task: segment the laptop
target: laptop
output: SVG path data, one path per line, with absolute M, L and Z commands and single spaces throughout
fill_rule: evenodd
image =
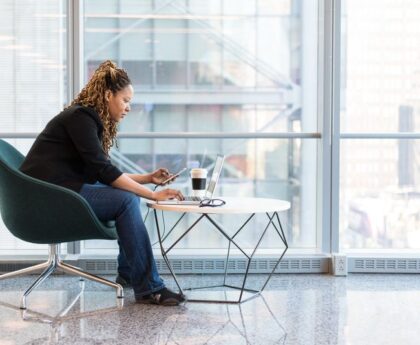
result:
M 212 199 L 214 191 L 216 187 L 221 173 L 225 157 L 222 155 L 218 155 L 216 159 L 212 174 L 204 197 L 190 196 L 184 196 L 185 199 L 181 201 L 176 199 L 171 199 L 167 200 L 157 201 L 158 204 L 169 205 L 199 205 L 202 200 L 207 199 Z

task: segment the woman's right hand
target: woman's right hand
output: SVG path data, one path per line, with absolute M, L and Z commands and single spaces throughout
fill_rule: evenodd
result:
M 171 189 L 164 189 L 162 190 L 153 192 L 153 200 L 158 201 L 173 199 L 184 200 L 184 196 L 182 194 L 179 190 Z

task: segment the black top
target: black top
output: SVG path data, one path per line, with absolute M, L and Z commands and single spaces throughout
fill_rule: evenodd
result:
M 44 130 L 40 133 L 20 168 L 22 172 L 30 176 L 80 192 L 83 183 L 93 184 L 97 181 L 109 185 L 123 173 L 113 165 L 105 153 L 101 145 L 103 126 L 98 114 L 94 109 L 78 105 L 74 105 L 64 110 L 50 121 Z

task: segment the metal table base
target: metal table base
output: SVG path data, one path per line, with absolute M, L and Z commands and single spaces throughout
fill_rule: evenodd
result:
M 251 255 L 248 255 L 240 246 L 235 239 L 238 234 L 243 230 L 248 223 L 255 215 L 255 213 L 251 214 L 247 219 L 231 237 L 218 222 L 213 219 L 209 214 L 205 213 L 201 214 L 195 222 L 189 227 L 165 250 L 164 242 L 174 230 L 186 213 L 183 213 L 166 235 L 162 236 L 160 229 L 158 217 L 156 208 L 154 214 L 160 248 L 162 256 L 180 292 L 203 289 L 218 288 L 227 288 L 239 291 L 239 298 L 234 300 L 225 298 L 224 300 L 214 299 L 188 299 L 189 302 L 214 303 L 225 303 L 236 304 L 244 302 L 257 297 L 265 288 L 271 277 L 277 268 L 288 248 L 287 242 L 280 219 L 276 211 L 271 214 L 267 212 L 268 221 L 264 230 L 258 240 L 256 245 L 252 250 Z M 229 242 L 225 265 L 223 284 L 183 289 L 178 281 L 175 273 L 168 258 L 168 254 L 179 242 L 183 238 L 204 218 L 208 220 Z M 260 290 L 249 289 L 245 287 L 249 273 L 251 262 L 270 225 L 274 228 L 285 248 L 284 248 Z M 226 284 L 226 280 L 228 273 L 228 265 L 232 243 L 247 259 L 247 263 L 243 281 L 241 286 L 237 286 Z M 252 295 L 243 297 L 245 292 Z

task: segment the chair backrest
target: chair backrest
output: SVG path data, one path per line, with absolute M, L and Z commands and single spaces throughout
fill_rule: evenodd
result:
M 5 141 L 0 139 L 0 159 L 12 169 L 16 170 L 17 171 L 21 165 L 25 157 L 16 149 L 11 145 Z
M 88 203 L 79 194 L 68 189 L 39 180 L 26 175 L 18 170 L 25 157 L 12 146 L 0 139 L 0 212 L 4 223 L 13 235 L 28 242 L 49 244 L 91 239 L 117 239 L 115 227 L 108 227 L 99 221 Z

